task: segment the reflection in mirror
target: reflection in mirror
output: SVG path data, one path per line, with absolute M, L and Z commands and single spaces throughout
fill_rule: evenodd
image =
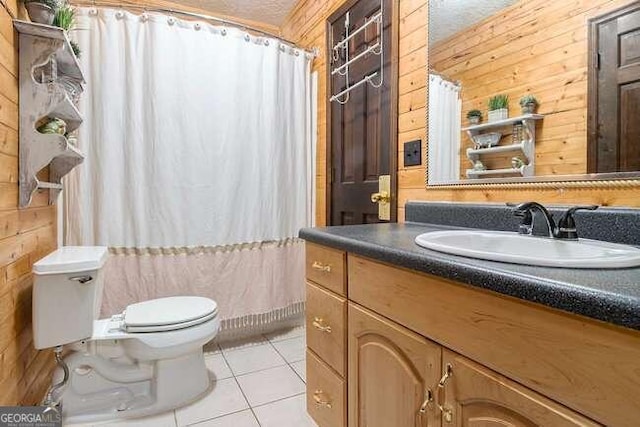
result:
M 570 176 L 594 179 L 596 173 L 617 173 L 612 178 L 640 175 L 619 173 L 640 171 L 640 1 L 598 0 L 574 2 L 557 2 L 546 0 L 429 0 L 429 75 L 428 184 L 433 185 L 466 183 L 565 179 Z

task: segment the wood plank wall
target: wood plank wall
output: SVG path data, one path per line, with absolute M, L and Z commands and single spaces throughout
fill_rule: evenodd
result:
M 400 7 L 400 36 L 398 144 L 398 217 L 401 222 L 404 217 L 404 205 L 409 200 L 454 201 L 469 202 L 516 202 L 524 200 L 533 200 L 553 204 L 598 204 L 608 206 L 627 206 L 640 207 L 639 187 L 610 185 L 594 188 L 523 185 L 517 186 L 494 186 L 425 188 L 425 166 L 404 167 L 402 146 L 403 142 L 425 137 L 426 120 L 427 40 L 428 0 L 398 0 Z M 316 218 L 318 225 L 326 224 L 326 107 L 327 87 L 325 79 L 326 64 L 325 23 L 328 16 L 342 4 L 345 0 L 300 0 L 288 17 L 281 29 L 283 36 L 307 47 L 319 47 L 323 55 L 314 61 L 314 70 L 319 72 L 318 138 L 317 173 L 317 205 Z M 524 1 L 515 7 L 532 7 L 535 13 L 543 14 L 545 22 L 554 19 L 554 15 L 543 13 L 548 8 L 555 11 L 564 10 L 564 21 L 547 24 L 557 31 L 566 24 L 572 28 L 566 32 L 572 39 L 567 45 L 585 43 L 587 30 L 586 19 L 629 3 L 632 0 L 575 0 L 559 2 L 548 0 Z M 577 128 L 585 123 L 586 117 L 577 117 L 582 113 L 571 113 L 560 117 L 568 128 Z M 584 73 L 584 65 L 577 71 L 568 70 L 560 79 L 565 82 L 569 75 Z M 580 102 L 581 96 L 567 92 L 573 102 Z M 484 40 L 493 34 L 476 34 L 476 40 Z M 566 61 L 557 66 L 576 67 L 576 63 Z M 542 87 L 534 91 L 543 98 L 546 92 Z M 569 132 L 568 145 L 577 137 Z M 575 61 L 577 55 L 568 55 Z M 582 86 L 575 84 L 572 89 Z
M 48 194 L 44 192 L 36 195 L 33 204 L 27 209 L 18 210 L 18 50 L 17 33 L 13 30 L 12 16 L 24 16 L 16 0 L 9 0 L 0 9 L 0 405 L 26 405 L 38 403 L 43 396 L 51 380 L 50 374 L 53 368 L 53 354 L 49 351 L 36 351 L 32 345 L 31 314 L 32 264 L 56 248 L 56 208 L 48 205 Z
M 462 84 L 462 122 L 466 124 L 466 113 L 472 109 L 480 109 L 486 115 L 488 98 L 496 94 L 508 94 L 510 101 L 510 116 L 520 115 L 519 98 L 526 94 L 534 94 L 541 103 L 539 110 L 546 117 L 537 125 L 536 156 L 536 175 L 556 175 L 581 174 L 587 173 L 587 88 L 588 42 L 587 20 L 621 5 L 625 1 L 589 0 L 551 3 L 546 0 L 533 0 L 519 2 L 447 39 L 431 45 L 429 61 L 431 68 Z M 503 161 L 492 166 L 490 157 L 485 158 L 490 168 L 506 167 L 513 153 L 501 157 Z M 462 132 L 463 152 L 473 145 L 467 135 Z M 471 165 L 463 154 L 460 163 L 462 172 Z

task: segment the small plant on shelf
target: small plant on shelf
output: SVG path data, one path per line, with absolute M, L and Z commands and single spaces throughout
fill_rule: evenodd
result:
M 519 102 L 522 109 L 522 114 L 531 114 L 535 113 L 539 104 L 538 100 L 533 95 L 529 94 L 522 97 Z
M 509 100 L 507 95 L 503 94 L 491 97 L 488 102 L 488 106 L 489 114 L 488 112 L 489 122 L 491 122 L 506 119 L 508 118 L 508 106 Z
M 37 23 L 48 25 L 52 25 L 57 10 L 59 6 L 58 0 L 23 0 L 31 21 Z
M 65 2 L 57 9 L 54 20 L 53 25 L 61 28 L 67 32 L 73 29 L 75 26 L 76 21 L 75 16 L 75 8 L 71 6 Z M 77 58 L 80 58 L 81 52 L 79 45 L 75 41 L 71 40 L 70 42 L 73 52 Z
M 67 4 L 64 4 L 56 10 L 55 17 L 53 24 L 54 25 L 61 28 L 66 31 L 73 29 L 75 22 L 75 8 Z
M 70 42 L 72 49 L 74 53 L 77 58 L 80 58 L 82 51 L 77 42 L 76 42 L 72 40 Z
M 469 121 L 470 124 L 475 125 L 473 124 L 478 124 L 481 122 L 482 118 L 482 113 L 481 111 L 477 109 L 473 109 L 468 112 L 466 117 Z
M 522 168 L 525 164 L 523 160 L 519 157 L 513 157 L 511 160 L 511 165 L 513 169 L 518 169 Z

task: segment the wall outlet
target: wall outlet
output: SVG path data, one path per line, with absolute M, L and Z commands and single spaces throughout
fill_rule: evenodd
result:
M 404 166 L 416 166 L 421 165 L 421 140 L 414 140 L 416 141 L 404 142 Z

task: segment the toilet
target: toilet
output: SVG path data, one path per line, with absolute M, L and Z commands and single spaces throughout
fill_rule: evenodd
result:
M 58 395 L 62 403 L 62 414 L 66 423 L 80 423 L 151 415 L 180 407 L 197 399 L 207 392 L 211 383 L 204 360 L 203 346 L 217 335 L 220 324 L 216 302 L 207 298 L 191 296 L 180 296 L 156 299 L 129 305 L 123 312 L 104 319 L 99 319 L 104 283 L 104 267 L 108 254 L 107 247 L 62 247 L 34 264 L 33 309 L 33 331 L 35 348 L 42 349 L 63 346 L 66 354 L 63 360 L 69 370 L 69 380 Z M 64 372 L 60 367 L 54 374 L 53 383 L 63 380 Z

